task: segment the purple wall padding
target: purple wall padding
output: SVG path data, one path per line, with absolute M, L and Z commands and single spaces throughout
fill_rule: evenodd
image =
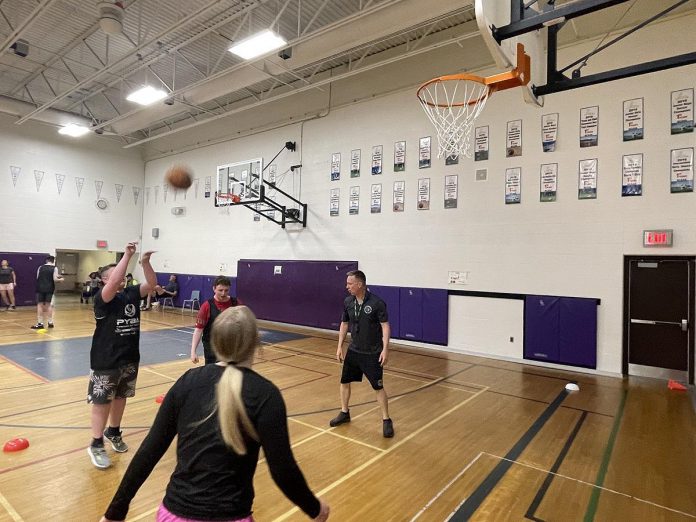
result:
M 35 305 L 36 301 L 35 289 L 37 269 L 44 264 L 46 257 L 51 254 L 45 253 L 18 253 L 0 252 L 0 260 L 7 259 L 10 267 L 14 268 L 17 280 L 17 286 L 14 291 L 15 297 L 15 302 L 17 306 Z
M 529 295 L 525 297 L 524 336 L 524 358 L 553 362 L 559 362 L 559 339 L 560 297 Z
M 343 301 L 347 295 L 345 288 L 347 271 L 357 270 L 357 261 L 301 261 L 279 260 L 253 260 L 243 259 L 238 261 L 237 280 L 237 297 L 252 309 L 258 318 L 268 320 L 337 330 L 340 323 Z M 274 275 L 274 268 L 282 267 L 281 273 Z
M 368 284 L 368 290 L 378 296 L 386 303 L 391 333 L 391 338 L 400 338 L 400 291 L 399 287 L 381 286 Z
M 428 288 L 423 289 L 422 338 L 424 342 L 442 345 L 448 345 L 448 293 L 446 289 L 433 289 Z
M 423 289 L 419 288 L 400 288 L 400 338 L 415 341 L 419 341 L 423 340 Z
M 213 297 L 213 292 L 212 287 L 217 275 L 208 275 L 186 274 L 175 273 L 179 284 L 179 292 L 177 296 L 174 300 L 174 305 L 178 307 L 182 306 L 184 300 L 190 299 L 192 290 L 199 290 L 201 303 Z M 162 272 L 156 274 L 158 284 L 164 287 L 168 283 L 171 272 Z M 236 277 L 229 277 L 231 284 L 230 295 L 236 296 Z
M 560 330 L 559 363 L 591 368 L 596 369 L 597 335 L 597 299 L 579 298 L 567 298 L 563 297 L 560 304 Z
M 174 301 L 177 306 L 182 306 L 184 300 L 190 299 L 192 291 L 197 290 L 201 291 L 202 283 L 202 276 L 185 274 L 181 274 L 176 277 L 179 284 L 179 291 L 177 296 Z

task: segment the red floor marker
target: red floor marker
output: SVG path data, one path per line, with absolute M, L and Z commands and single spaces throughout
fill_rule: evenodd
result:
M 166 394 L 161 394 L 163 395 L 160 395 L 155 398 L 155 402 L 159 404 L 161 404 L 163 401 Z
M 14 452 L 23 450 L 29 447 L 29 441 L 24 438 L 16 438 L 10 440 L 6 442 L 3 448 L 3 452 Z
M 686 391 L 687 388 L 685 386 L 678 382 L 673 380 L 669 380 L 668 383 L 668 388 L 671 390 L 682 391 Z

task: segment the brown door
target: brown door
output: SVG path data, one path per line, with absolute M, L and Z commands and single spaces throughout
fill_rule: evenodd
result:
M 689 381 L 693 380 L 692 366 L 693 310 L 692 282 L 693 276 L 693 259 L 683 258 L 647 258 L 627 259 L 628 269 L 626 285 L 628 293 L 626 297 L 627 305 L 627 373 L 632 374 Z

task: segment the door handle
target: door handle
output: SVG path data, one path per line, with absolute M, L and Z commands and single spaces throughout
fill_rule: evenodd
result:
M 688 320 L 684 319 L 679 322 L 658 321 L 652 320 L 632 319 L 629 321 L 633 324 L 661 325 L 673 325 L 680 326 L 683 331 L 688 331 Z
M 684 332 L 688 331 L 688 320 L 686 319 L 682 319 L 681 322 L 681 328 Z

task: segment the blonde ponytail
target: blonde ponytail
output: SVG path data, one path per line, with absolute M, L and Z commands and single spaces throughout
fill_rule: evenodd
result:
M 211 340 L 217 359 L 228 364 L 216 387 L 216 395 L 219 421 L 223 440 L 234 452 L 241 455 L 246 454 L 244 435 L 258 441 L 258 435 L 247 413 L 242 398 L 243 372 L 233 365 L 241 363 L 251 363 L 258 343 L 258 330 L 254 314 L 246 306 L 231 307 L 220 314 L 213 324 Z

